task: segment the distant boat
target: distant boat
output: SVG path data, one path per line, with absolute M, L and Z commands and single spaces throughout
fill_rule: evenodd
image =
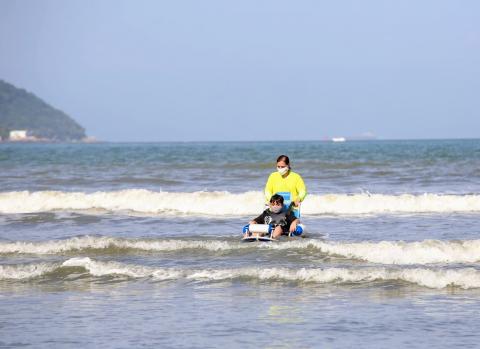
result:
M 345 142 L 346 140 L 346 138 L 342 137 L 333 137 L 331 140 L 334 142 Z

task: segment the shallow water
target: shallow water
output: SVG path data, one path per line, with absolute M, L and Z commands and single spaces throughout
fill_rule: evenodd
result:
M 283 150 L 271 143 L 193 143 L 72 145 L 0 144 L 0 347 L 128 347 L 153 346 L 179 348 L 256 347 L 273 348 L 348 347 L 380 348 L 391 347 L 477 347 L 479 321 L 476 316 L 480 307 L 480 245 L 478 220 L 480 212 L 480 140 L 457 141 L 391 141 L 331 143 L 320 142 L 286 143 Z M 275 156 L 283 151 L 290 155 L 295 169 L 303 175 L 310 193 L 302 207 L 302 220 L 307 225 L 308 238 L 263 244 L 239 242 L 241 227 L 264 207 L 261 192 L 266 177 L 274 168 Z

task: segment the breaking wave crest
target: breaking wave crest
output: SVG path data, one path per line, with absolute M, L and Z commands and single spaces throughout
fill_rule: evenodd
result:
M 57 240 L 41 242 L 0 242 L 0 254 L 36 254 L 40 255 L 59 254 L 72 252 L 79 253 L 95 250 L 107 253 L 111 252 L 120 253 L 130 250 L 136 250 L 150 252 L 171 252 L 189 250 L 193 253 L 201 251 L 222 252 L 257 249 L 278 250 L 307 250 L 321 254 L 382 264 L 415 265 L 438 263 L 448 264 L 461 263 L 473 263 L 480 262 L 480 240 L 465 240 L 451 241 L 427 240 L 414 242 L 392 241 L 370 242 L 335 242 L 316 239 L 304 239 L 266 244 L 245 244 L 238 241 L 218 240 L 157 239 L 130 239 L 110 237 L 84 236 L 61 240 Z
M 130 211 L 148 214 L 157 214 L 216 215 L 256 215 L 263 207 L 263 198 L 262 193 L 253 191 L 238 194 L 226 192 L 158 192 L 140 189 L 131 189 L 118 191 L 86 193 L 80 192 L 42 191 L 34 192 L 22 191 L 0 193 L 0 212 L 5 214 L 56 211 L 96 210 L 103 210 L 111 212 L 121 212 Z M 433 194 L 413 195 L 353 194 L 355 195 L 340 194 L 312 195 L 308 196 L 302 207 L 302 214 L 365 214 L 388 213 L 437 213 L 460 212 L 480 212 L 480 195 L 453 195 Z
M 451 241 L 427 240 L 416 242 L 391 241 L 350 243 L 326 242 L 312 240 L 307 242 L 307 244 L 329 255 L 335 255 L 353 259 L 358 259 L 374 263 L 385 264 L 411 265 L 418 264 L 445 263 L 474 263 L 480 261 L 480 240 Z
M 0 265 L 0 280 L 20 280 L 34 278 L 42 276 L 48 273 L 52 272 L 59 267 L 58 265 L 49 263 L 40 263 L 36 264 L 10 265 Z
M 135 250 L 158 252 L 178 251 L 188 249 L 214 251 L 223 251 L 249 247 L 239 242 L 234 242 L 207 240 L 153 239 L 128 239 L 109 237 L 82 236 L 63 240 L 57 240 L 42 242 L 25 242 L 21 241 L 11 242 L 0 242 L 0 254 L 40 254 L 38 255 L 59 254 L 69 252 L 96 250 L 110 250 L 117 252 L 130 249 Z
M 219 269 L 200 269 L 196 270 L 167 268 L 159 268 L 113 262 L 103 262 L 93 260 L 87 257 L 69 259 L 61 264 L 42 264 L 7 266 L 0 266 L 0 280 L 14 279 L 19 280 L 39 277 L 57 270 L 71 267 L 80 268 L 94 277 L 105 277 L 120 276 L 132 278 L 148 278 L 156 281 L 177 280 L 210 282 L 239 280 L 244 279 L 265 282 L 272 281 L 323 284 L 331 284 L 366 283 L 379 281 L 386 282 L 405 282 L 419 285 L 424 287 L 440 289 L 447 287 L 457 287 L 465 289 L 480 288 L 480 271 L 473 268 L 461 268 L 453 269 L 372 267 L 364 268 L 302 268 L 298 269 L 288 268 L 264 268 L 254 267 Z

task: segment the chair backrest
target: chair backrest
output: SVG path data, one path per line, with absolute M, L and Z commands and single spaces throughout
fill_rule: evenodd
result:
M 292 209 L 292 211 L 297 218 L 300 218 L 300 212 L 299 208 L 293 208 L 291 198 L 291 193 L 289 192 L 278 192 L 275 194 L 281 195 L 284 199 L 284 209 Z
M 291 193 L 289 192 L 278 192 L 275 194 L 281 195 L 283 197 L 284 201 L 284 206 L 289 207 L 291 203 Z

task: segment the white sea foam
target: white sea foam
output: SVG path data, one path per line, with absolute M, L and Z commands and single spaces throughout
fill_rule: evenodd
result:
M 288 248 L 298 248 L 305 249 L 312 248 L 317 249 L 321 252 L 330 255 L 362 260 L 374 263 L 387 264 L 409 265 L 418 264 L 442 263 L 446 264 L 453 263 L 474 263 L 480 261 L 480 240 L 447 241 L 433 240 L 427 240 L 414 242 L 392 241 L 347 243 L 343 242 L 328 242 L 310 239 L 308 240 L 293 241 L 288 245 L 280 244 L 272 245 L 271 248 L 281 249 Z
M 9 279 L 17 280 L 33 278 L 38 277 L 50 272 L 54 271 L 58 266 L 58 265 L 46 263 L 40 263 L 36 264 L 9 265 L 0 265 L 0 280 L 4 280 Z
M 14 265 L 0 266 L 0 280 L 19 280 L 36 278 L 63 268 L 72 267 L 82 268 L 91 275 L 96 277 L 109 276 L 125 276 L 131 278 L 148 278 L 155 280 L 227 281 L 231 280 L 246 279 L 262 281 L 278 281 L 325 284 L 366 283 L 378 281 L 389 282 L 401 281 L 419 285 L 424 287 L 440 289 L 451 286 L 465 289 L 480 288 L 480 271 L 473 268 L 457 268 L 453 269 L 443 268 L 370 267 L 334 268 L 280 268 L 270 267 L 266 268 L 252 267 L 216 269 L 190 269 L 158 268 L 107 261 L 95 261 L 88 257 L 75 257 L 67 260 L 61 264 L 51 264 L 43 263 L 24 265 Z
M 243 244 L 239 242 L 231 242 L 216 240 L 191 240 L 169 239 L 162 240 L 146 239 L 128 239 L 109 237 L 84 236 L 61 240 L 57 240 L 41 242 L 28 242 L 24 241 L 8 242 L 0 242 L 0 254 L 59 254 L 74 251 L 82 251 L 90 249 L 100 250 L 112 248 L 113 249 L 132 249 L 146 251 L 156 251 L 160 252 L 177 251 L 186 249 L 214 251 L 223 251 L 236 249 L 247 248 L 248 244 Z
M 316 283 L 341 283 L 364 282 L 396 280 L 409 282 L 432 288 L 442 288 L 450 285 L 465 288 L 480 287 L 480 273 L 472 268 L 449 270 L 437 270 L 420 268 L 391 270 L 384 268 L 357 268 L 353 269 L 343 268 L 308 269 L 268 268 L 249 267 L 243 268 L 185 270 L 143 267 L 112 262 L 100 262 L 94 261 L 87 257 L 82 258 L 72 258 L 63 263 L 63 266 L 83 267 L 92 275 L 96 276 L 115 275 L 123 275 L 135 278 L 142 278 L 149 277 L 162 280 L 173 279 L 184 279 L 202 281 L 223 281 L 243 278 L 254 279 L 262 281 L 282 281 Z
M 451 241 L 429 240 L 412 242 L 392 241 L 370 242 L 338 242 L 313 239 L 307 239 L 267 244 L 246 244 L 234 241 L 210 240 L 160 239 L 129 239 L 109 237 L 84 236 L 61 240 L 57 240 L 41 242 L 0 242 L 0 254 L 60 254 L 70 252 L 80 252 L 92 249 L 96 250 L 117 249 L 115 250 L 130 249 L 152 252 L 166 252 L 190 250 L 194 253 L 198 251 L 210 251 L 214 252 L 233 251 L 242 249 L 305 250 L 313 249 L 323 254 L 351 259 L 363 260 L 371 263 L 406 265 L 438 263 L 448 264 L 457 263 L 473 263 L 480 262 L 480 240 L 463 240 Z
M 263 209 L 263 197 L 261 192 L 247 192 L 238 194 L 226 192 L 158 192 L 139 189 L 131 189 L 119 191 L 86 193 L 78 192 L 43 191 L 35 192 L 22 191 L 18 192 L 6 192 L 0 193 L 0 214 L 44 212 L 51 211 L 104 210 L 111 212 L 124 212 L 129 211 L 150 214 L 221 215 L 256 215 Z M 325 195 L 308 195 L 302 207 L 302 214 L 365 214 L 388 213 L 437 213 L 460 212 L 480 212 L 480 195 L 448 195 L 434 194 L 412 195 L 407 194 L 401 195 L 361 194 L 350 195 L 344 194 L 329 194 Z
M 84 267 L 92 276 L 121 275 L 136 278 L 152 277 L 153 278 L 163 280 L 177 279 L 181 278 L 185 275 L 181 270 L 162 268 L 157 269 L 145 266 L 124 264 L 116 262 L 103 262 L 95 261 L 87 257 L 76 257 L 68 260 L 63 263 L 62 266 L 67 267 Z
M 251 278 L 261 280 L 276 280 L 296 282 L 319 283 L 351 283 L 381 281 L 403 281 L 431 288 L 444 288 L 448 286 L 455 286 L 466 289 L 480 287 L 480 272 L 472 268 L 440 270 L 421 268 L 392 270 L 385 268 L 367 268 L 357 269 L 339 268 L 309 269 L 303 268 L 296 270 L 284 268 L 241 268 L 243 269 L 209 270 L 205 270 L 197 271 L 187 275 L 187 278 L 197 280 L 215 280 L 213 281 L 241 278 Z

